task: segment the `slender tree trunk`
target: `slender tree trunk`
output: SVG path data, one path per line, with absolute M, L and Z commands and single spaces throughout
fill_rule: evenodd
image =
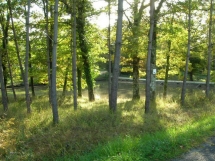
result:
M 10 76 L 11 87 L 13 94 L 14 99 L 16 102 L 17 99 L 15 90 L 13 80 L 13 74 L 12 73 L 10 60 L 8 55 L 8 51 L 7 54 L 7 56 L 6 54 L 8 64 L 8 68 Z M 6 48 L 6 50 L 7 50 L 7 49 Z
M 108 22 L 109 20 L 108 29 L 108 87 L 109 101 L 109 105 L 111 101 L 111 79 L 112 75 L 111 68 L 112 68 L 111 66 L 112 62 L 111 57 L 111 40 L 110 36 L 111 32 L 110 20 L 111 8 L 111 2 L 112 1 L 108 0 Z
M 8 109 L 8 102 L 6 90 L 4 80 L 4 78 L 2 66 L 2 52 L 0 52 L 0 80 L 1 86 L 2 100 L 3 107 L 4 111 L 7 111 Z
M 191 35 L 191 0 L 189 0 L 189 6 L 188 21 L 188 40 L 187 51 L 186 60 L 185 69 L 183 82 L 181 96 L 181 105 L 184 105 L 185 101 L 186 89 L 186 83 L 188 70 L 188 66 L 190 55 L 190 51 Z
M 8 34 L 10 19 L 10 15 L 11 14 L 7 13 L 7 18 L 4 17 L 4 14 L 1 15 L 0 18 L 1 27 L 3 32 L 2 45 L 3 49 L 2 56 L 2 66 L 4 78 L 5 88 L 7 87 L 8 76 L 7 61 L 7 52 L 8 38 Z
M 134 57 L 133 55 L 133 100 L 138 100 L 140 99 L 139 86 L 139 62 L 140 60 L 136 54 Z
M 56 76 L 57 64 L 56 66 L 57 62 L 57 43 L 58 27 L 58 5 L 59 1 L 57 0 L 55 0 L 54 13 L 54 34 L 53 45 L 52 64 L 52 105 L 53 119 L 53 123 L 56 124 L 59 122 L 58 110 L 57 103 L 57 98 L 56 81 Z
M 68 78 L 69 69 L 70 65 L 69 62 L 70 64 L 70 60 L 68 57 L 68 62 L 65 73 L 64 82 L 62 94 L 63 97 L 65 97 L 67 84 Z
M 111 112 L 116 112 L 117 108 L 117 97 L 118 83 L 118 79 L 120 68 L 119 70 L 120 60 L 121 51 L 122 39 L 122 28 L 123 10 L 123 0 L 118 0 L 118 18 L 117 23 L 116 40 L 115 55 L 114 59 L 113 72 L 113 77 L 111 87 L 111 100 L 109 106 Z
M 34 80 L 32 75 L 31 73 L 30 80 L 30 84 L 31 88 L 32 96 L 35 97 L 34 82 Z M 32 71 L 32 67 L 31 56 L 31 45 L 29 45 L 29 51 L 30 49 L 29 54 L 29 60 L 30 58 L 29 65 L 29 70 Z
M 29 22 L 30 16 L 30 6 L 31 2 L 32 1 L 28 0 L 28 4 L 26 18 L 26 48 L 25 63 L 25 75 L 24 79 L 25 89 L 26 101 L 27 109 L 27 113 L 31 113 L 31 109 L 30 104 L 31 106 L 31 100 L 29 92 L 29 87 L 28 74 L 29 70 L 28 72 L 29 66 L 29 57 L 30 51 L 29 46 L 30 48 L 29 34 L 29 30 L 30 26 Z
M 19 65 L 22 79 L 24 83 L 24 72 L 20 56 L 19 46 L 18 45 L 16 32 L 13 20 L 13 16 L 11 6 L 10 0 L 7 1 L 10 14 L 10 15 L 12 26 L 13 33 L 15 45 L 16 47 L 16 51 Z
M 150 93 L 151 77 L 151 61 L 152 49 L 153 51 L 152 47 L 154 46 L 152 46 L 154 28 L 154 0 L 151 0 L 150 3 L 150 28 L 149 33 L 148 50 L 147 59 L 146 76 L 146 87 L 145 94 L 146 92 L 145 97 L 146 95 L 145 102 L 145 113 L 148 113 L 150 109 L 150 101 L 151 97 Z
M 77 7 L 78 7 L 77 27 L 77 29 L 79 37 L 79 44 L 81 51 L 81 56 L 83 63 L 83 68 L 86 79 L 86 81 L 88 89 L 88 95 L 89 101 L 93 101 L 95 100 L 94 93 L 93 84 L 93 80 L 91 72 L 91 68 L 89 56 L 89 51 L 85 36 L 86 31 L 85 33 L 86 17 L 86 3 L 85 1 L 81 1 Z
M 171 40 L 169 40 L 168 43 L 168 52 L 166 56 L 166 64 L 165 75 L 164 84 L 164 88 L 163 97 L 166 98 L 167 94 L 167 89 L 168 79 L 169 73 L 170 61 L 169 63 L 171 48 Z
M 208 57 L 207 72 L 206 87 L 206 97 L 209 97 L 210 85 L 210 80 L 211 64 L 211 60 L 212 44 L 212 18 L 213 14 L 212 16 L 213 12 L 213 0 L 211 0 L 210 3 L 210 12 L 209 25 L 209 29 L 208 44 Z
M 150 96 L 151 94 L 150 99 L 153 101 L 157 100 L 156 99 L 156 71 L 157 73 L 156 69 L 157 71 L 156 66 L 156 55 L 157 39 L 157 30 L 156 32 L 157 28 L 157 20 L 154 20 L 153 34 L 152 43 L 151 61 L 151 75 L 150 90 Z
M 78 97 L 82 97 L 82 71 L 78 66 L 77 70 L 78 82 L 77 80 L 78 86 Z
M 48 0 L 43 0 L 44 12 L 45 19 L 46 23 L 46 35 L 47 51 L 47 63 L 48 69 L 47 67 L 48 71 L 48 79 L 49 99 L 50 105 L 52 101 L 51 100 L 51 93 L 52 95 L 51 89 L 52 85 L 51 81 L 52 77 L 51 71 L 52 65 L 52 55 L 51 57 L 52 53 L 52 33 L 51 35 L 53 28 L 52 22 L 50 25 L 50 33 L 49 30 L 49 19 L 48 12 L 49 14 L 48 7 Z M 52 18 L 52 11 L 50 11 L 51 15 Z
M 72 44 L 71 46 L 73 47 L 72 62 L 72 75 L 73 91 L 73 98 L 74 110 L 77 110 L 77 83 L 76 76 L 77 78 L 77 66 L 76 61 L 77 57 L 76 48 L 76 0 L 73 0 L 73 28 L 72 26 L 73 38 Z

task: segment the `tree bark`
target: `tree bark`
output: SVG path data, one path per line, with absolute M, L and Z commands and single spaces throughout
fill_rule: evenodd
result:
M 111 2 L 112 1 L 108 0 L 108 87 L 109 101 L 109 105 L 111 101 L 111 81 L 112 83 L 111 79 L 112 75 L 111 69 L 112 67 L 111 63 L 112 65 L 111 54 L 111 36 L 110 38 L 111 30 L 110 18 L 111 10 Z
M 191 34 L 191 0 L 189 0 L 189 6 L 188 21 L 188 40 L 187 49 L 186 60 L 185 69 L 183 82 L 181 94 L 181 105 L 184 105 L 185 101 L 186 91 L 186 83 L 188 70 L 188 66 L 190 55 L 190 50 Z
M 28 72 L 29 66 L 29 59 L 30 49 L 29 32 L 30 26 L 29 22 L 30 18 L 30 6 L 31 2 L 32 1 L 28 0 L 27 12 L 26 17 L 26 47 L 25 62 L 25 74 L 24 79 L 25 89 L 26 103 L 27 109 L 27 113 L 31 113 L 31 109 L 30 104 L 31 106 L 31 100 L 29 92 L 29 85 L 28 76 L 29 70 Z
M 210 87 L 210 80 L 211 64 L 211 60 L 212 44 L 212 24 L 213 8 L 213 0 L 211 0 L 210 3 L 210 12 L 209 25 L 209 29 L 208 44 L 208 58 L 207 63 L 208 61 L 207 68 L 207 72 L 206 87 L 206 97 L 209 97 Z
M 91 68 L 89 56 L 89 51 L 86 40 L 85 35 L 86 16 L 85 17 L 86 11 L 86 5 L 85 0 L 82 1 L 81 3 L 81 0 L 78 6 L 78 11 L 77 24 L 77 28 L 79 39 L 79 44 L 81 51 L 81 56 L 83 63 L 83 68 L 85 76 L 88 89 L 88 95 L 89 101 L 93 101 L 95 100 L 94 93 L 93 84 L 93 80 L 91 72 Z
M 53 26 L 51 22 L 50 26 L 50 30 L 49 27 L 49 17 L 48 15 L 49 11 L 48 0 L 43 0 L 44 12 L 45 19 L 46 23 L 46 36 L 47 52 L 47 63 L 48 79 L 49 99 L 50 105 L 52 101 L 51 99 L 52 91 L 51 93 L 52 81 L 51 83 L 52 75 L 51 71 L 52 69 L 52 36 L 53 38 L 52 34 Z M 50 12 L 52 18 L 52 13 L 51 8 L 50 6 Z
M 12 11 L 11 4 L 10 0 L 7 1 L 10 14 L 10 15 L 12 26 L 13 33 L 15 45 L 16 47 L 16 51 L 19 65 L 21 74 L 21 76 L 24 84 L 24 72 L 20 56 L 19 46 L 18 45 L 16 32 L 13 20 L 13 16 Z
M 171 48 L 171 40 L 170 40 L 166 43 L 168 43 L 168 52 L 166 56 L 166 65 L 165 74 L 164 85 L 164 89 L 163 96 L 165 99 L 167 95 L 167 91 L 168 79 L 169 73 L 170 61 L 169 63 Z
M 53 119 L 53 123 L 56 124 L 59 122 L 58 110 L 57 103 L 57 95 L 56 82 L 56 78 L 57 62 L 57 44 L 58 28 L 58 5 L 59 1 L 57 0 L 55 0 L 54 13 L 54 33 L 53 44 L 53 48 L 52 53 L 53 51 L 52 58 L 52 89 L 51 87 L 52 91 L 52 105 Z
M 136 55 L 134 56 L 133 57 L 133 100 L 138 100 L 140 99 L 139 86 L 139 62 L 140 60 L 138 56 Z
M 70 64 L 70 60 L 68 57 L 68 61 L 65 73 L 64 82 L 62 94 L 63 97 L 65 97 L 67 84 L 68 78 L 69 69 L 70 65 L 69 62 Z
M 119 70 L 120 58 L 121 53 L 122 37 L 122 28 L 123 10 L 123 0 L 118 0 L 118 18 L 117 23 L 116 40 L 115 55 L 114 59 L 113 72 L 113 77 L 111 87 L 111 100 L 109 106 L 111 112 L 116 112 L 117 108 L 117 97 L 118 83 L 118 79 L 120 68 Z
M 148 113 L 150 109 L 150 103 L 151 95 L 150 93 L 151 89 L 150 91 L 151 79 L 151 61 L 152 49 L 153 51 L 152 47 L 154 46 L 152 46 L 154 27 L 154 0 L 151 0 L 150 3 L 150 28 L 149 33 L 148 50 L 147 59 L 146 76 L 146 87 L 145 94 L 146 98 L 145 99 L 145 113 Z
M 78 66 L 77 70 L 78 82 L 77 80 L 78 86 L 78 97 L 82 97 L 82 71 Z
M 32 96 L 35 97 L 34 82 L 34 77 L 33 77 L 31 72 L 30 79 L 30 84 L 31 88 Z M 29 51 L 30 49 L 29 54 L 29 61 L 30 59 L 29 64 L 29 70 L 32 71 L 32 67 L 31 56 L 31 45 L 29 45 Z
M 8 102 L 6 90 L 4 80 L 4 78 L 2 66 L 2 52 L 0 52 L 0 80 L 1 86 L 2 100 L 3 108 L 5 112 L 8 110 Z
M 73 42 L 71 39 L 72 45 L 71 43 L 72 49 L 71 51 L 73 51 L 72 58 L 72 75 L 73 91 L 73 98 L 74 110 L 77 110 L 77 104 L 78 106 L 77 99 L 77 79 L 76 81 L 77 73 L 77 66 L 76 62 L 77 58 L 76 47 L 76 0 L 73 0 L 73 24 L 72 28 L 73 36 Z M 72 19 L 72 14 L 71 17 Z

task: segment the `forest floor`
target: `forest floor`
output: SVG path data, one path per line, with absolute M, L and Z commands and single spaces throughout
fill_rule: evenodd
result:
M 12 100 L 12 92 L 8 90 L 10 98 L 9 112 L 0 114 L 0 138 L 0 160 L 34 160 L 85 161 L 97 160 L 100 161 L 117 160 L 115 161 L 127 160 L 166 161 L 178 156 L 180 157 L 173 161 L 188 161 L 190 156 L 200 156 L 202 161 L 212 161 L 213 155 L 209 155 L 209 150 L 204 149 L 215 148 L 215 139 L 212 138 L 208 140 L 208 137 L 215 136 L 214 95 L 209 99 L 205 99 L 204 87 L 192 88 L 188 86 L 186 102 L 186 106 L 180 107 L 180 84 L 169 86 L 168 91 L 168 97 L 165 101 L 163 98 L 163 84 L 157 84 L 157 100 L 154 108 L 150 114 L 144 115 L 144 93 L 145 84 L 141 81 L 140 88 L 141 101 L 132 101 L 132 83 L 127 81 L 120 81 L 118 91 L 118 108 L 116 114 L 109 113 L 108 100 L 108 86 L 107 81 L 97 81 L 94 90 L 96 102 L 89 102 L 87 98 L 87 90 L 83 90 L 83 98 L 78 99 L 79 104 L 77 112 L 73 110 L 73 102 L 71 98 L 71 91 L 67 91 L 67 95 L 62 101 L 60 96 L 63 90 L 58 92 L 59 100 L 59 110 L 60 122 L 57 126 L 53 126 L 52 121 L 51 109 L 48 100 L 48 93 L 47 86 L 35 86 L 36 97 L 32 100 L 32 114 L 27 116 L 24 98 L 24 90 L 17 86 L 18 102 Z M 205 144 L 196 149 L 195 148 L 204 142 Z M 190 150 L 192 151 L 180 156 L 180 155 Z

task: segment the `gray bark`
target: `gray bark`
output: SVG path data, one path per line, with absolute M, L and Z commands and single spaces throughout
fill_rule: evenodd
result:
M 76 61 L 77 57 L 76 48 L 76 0 L 73 0 L 73 32 L 72 30 L 73 34 L 73 39 L 72 43 L 73 41 L 72 46 L 73 50 L 72 59 L 72 75 L 73 91 L 73 98 L 74 110 L 77 110 L 77 79 L 76 81 L 77 73 L 77 66 Z
M 7 111 L 8 109 L 8 102 L 7 99 L 8 101 L 7 96 L 6 89 L 5 85 L 3 72 L 2 65 L 2 51 L 0 54 L 0 80 L 1 86 L 2 100 L 3 107 L 4 111 Z
M 29 92 L 29 85 L 28 76 L 29 70 L 28 72 L 29 66 L 29 50 L 30 52 L 29 45 L 30 47 L 29 35 L 30 23 L 29 25 L 30 13 L 30 6 L 31 2 L 32 1 L 28 0 L 28 3 L 26 17 L 26 48 L 25 63 L 25 74 L 24 79 L 25 89 L 26 103 L 27 109 L 27 113 L 31 113 L 31 109 L 30 104 L 31 104 L 31 100 Z
M 186 91 L 186 83 L 188 70 L 188 66 L 190 55 L 190 50 L 191 34 L 191 0 L 189 0 L 189 6 L 188 21 L 188 40 L 187 49 L 186 60 L 185 69 L 183 82 L 181 96 L 181 105 L 184 105 L 185 101 Z
M 145 102 L 145 113 L 148 113 L 150 109 L 150 101 L 151 97 L 150 93 L 151 77 L 151 61 L 152 49 L 153 51 L 152 47 L 154 46 L 152 46 L 154 26 L 154 0 L 151 0 L 150 3 L 150 26 L 149 35 L 148 48 L 147 59 L 146 76 L 146 84 L 145 97 L 146 95 Z
M 56 82 L 56 78 L 57 62 L 57 44 L 58 28 L 58 5 L 59 1 L 57 0 L 55 0 L 54 13 L 54 31 L 53 46 L 52 63 L 52 89 L 51 87 L 52 91 L 52 105 L 53 119 L 53 123 L 56 124 L 59 122 L 58 110 L 57 103 L 57 97 Z
M 209 25 L 209 29 L 208 44 L 208 58 L 207 62 L 208 61 L 207 68 L 207 72 L 206 87 L 206 97 L 209 97 L 210 85 L 210 80 L 211 64 L 211 60 L 212 44 L 212 24 L 213 8 L 213 0 L 211 0 L 210 3 L 210 12 Z
M 44 12 L 45 19 L 46 23 L 46 35 L 47 51 L 47 65 L 48 69 L 47 67 L 48 73 L 48 79 L 49 95 L 49 99 L 50 105 L 52 101 L 51 100 L 51 85 L 52 87 L 51 83 L 52 73 L 51 75 L 52 62 L 51 58 L 52 50 L 52 34 L 50 34 L 49 29 L 49 19 L 48 12 L 49 14 L 48 7 L 48 0 L 43 0 Z M 51 29 L 50 30 L 52 31 L 53 26 L 51 22 L 50 27 Z M 51 15 L 52 17 L 52 13 L 51 11 Z
M 108 29 L 108 87 L 109 101 L 109 105 L 111 101 L 111 80 L 112 74 L 111 70 L 112 66 L 111 63 L 112 65 L 111 56 L 111 45 L 110 34 L 111 32 L 110 19 L 111 3 L 110 0 L 108 0 L 108 22 L 109 20 Z
M 167 87 L 169 72 L 170 62 L 169 61 L 170 57 L 171 45 L 171 40 L 170 40 L 166 43 L 168 43 L 168 52 L 166 56 L 166 66 L 165 73 L 164 86 L 163 97 L 166 98 L 167 94 Z
M 116 112 L 117 108 L 117 99 L 118 81 L 119 71 L 120 57 L 121 53 L 122 37 L 122 28 L 123 10 L 123 0 L 118 0 L 118 16 L 117 25 L 116 38 L 116 42 L 114 62 L 113 71 L 113 77 L 111 87 L 111 98 L 110 102 L 109 107 L 112 112 Z

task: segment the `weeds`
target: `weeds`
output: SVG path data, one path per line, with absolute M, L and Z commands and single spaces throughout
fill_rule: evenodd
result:
M 158 96 L 154 109 L 150 114 L 144 114 L 143 101 L 131 101 L 127 99 L 119 99 L 117 112 L 114 114 L 109 113 L 108 100 L 102 99 L 95 102 L 88 102 L 86 98 L 79 99 L 79 107 L 77 111 L 73 111 L 72 100 L 70 97 L 66 97 L 59 107 L 60 122 L 57 126 L 53 126 L 52 121 L 52 113 L 47 97 L 36 97 L 33 102 L 31 115 L 26 114 L 25 104 L 22 100 L 18 102 L 13 102 L 9 104 L 9 110 L 7 114 L 1 115 L 0 124 L 0 159 L 13 160 L 81 160 L 106 160 L 142 160 L 164 160 L 172 158 L 180 154 L 186 150 L 199 144 L 205 138 L 211 135 L 215 128 L 214 121 L 214 114 L 215 110 L 211 99 L 204 99 L 202 94 L 197 93 L 187 97 L 187 103 L 185 107 L 180 107 L 180 102 L 172 96 L 167 97 L 165 100 Z

